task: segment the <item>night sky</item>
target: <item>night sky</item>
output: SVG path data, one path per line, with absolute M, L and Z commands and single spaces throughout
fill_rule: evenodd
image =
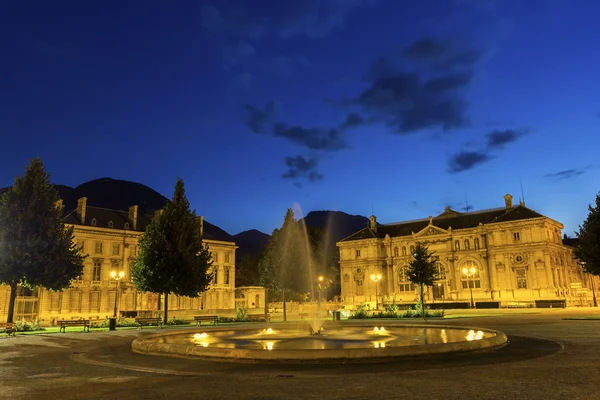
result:
M 40 154 L 54 182 L 74 186 L 95 178 L 110 177 L 141 182 L 170 197 L 177 176 L 184 178 L 189 199 L 199 214 L 233 234 L 253 227 L 268 232 L 281 224 L 286 209 L 297 202 L 304 211 L 328 209 L 369 216 L 373 210 L 382 223 L 437 215 L 447 204 L 458 210 L 503 207 L 503 195 L 510 192 L 518 203 L 522 180 L 526 205 L 564 224 L 570 235 L 587 216 L 587 206 L 600 188 L 598 157 L 600 146 L 600 1 L 542 1 L 446 0 L 434 1 L 286 0 L 138 1 L 18 1 L 0 3 L 0 135 L 0 186 L 9 186 L 31 158 Z

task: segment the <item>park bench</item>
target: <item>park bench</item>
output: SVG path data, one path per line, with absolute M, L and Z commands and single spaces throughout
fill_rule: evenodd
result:
M 218 316 L 212 315 L 202 315 L 200 316 L 194 316 L 194 321 L 196 322 L 197 326 L 201 326 L 202 321 L 203 322 L 212 322 L 214 326 L 218 324 Z
M 10 336 L 11 334 L 14 336 L 16 336 L 16 324 L 11 322 L 8 322 L 4 323 L 0 323 L 0 332 L 3 332 Z
M 86 329 L 89 333 L 90 324 L 90 320 L 60 320 L 56 322 L 59 327 L 59 332 L 66 333 L 66 327 L 71 326 L 83 326 L 83 330 L 85 333 Z
M 162 328 L 162 319 L 160 318 L 155 318 L 151 317 L 147 318 L 139 317 L 134 319 L 136 320 L 135 321 L 138 325 L 139 330 L 140 329 L 144 326 L 155 326 L 158 328 Z
M 249 314 L 248 316 L 247 314 L 248 321 L 254 322 L 258 321 L 260 322 L 264 321 L 266 322 L 270 322 L 270 314 Z

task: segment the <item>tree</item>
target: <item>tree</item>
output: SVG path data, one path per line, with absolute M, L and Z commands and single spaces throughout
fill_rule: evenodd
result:
M 249 254 L 245 254 L 236 264 L 236 277 L 235 275 L 236 286 L 255 286 L 260 285 L 260 279 L 258 267 L 260 257 L 255 255 Z
M 139 290 L 163 294 L 164 298 L 164 323 L 167 324 L 168 312 L 168 294 L 174 294 L 181 296 L 198 297 L 200 293 L 206 290 L 210 281 L 209 270 L 212 265 L 212 256 L 208 248 L 202 241 L 199 222 L 194 211 L 190 211 L 190 205 L 185 195 L 184 182 L 179 178 L 176 183 L 174 194 L 171 203 L 167 203 L 158 217 L 149 224 L 139 243 L 139 254 L 132 268 L 132 280 Z
M 62 208 L 59 204 L 59 196 L 56 190 L 49 182 L 49 177 L 44 168 L 42 161 L 39 157 L 32 160 L 26 168 L 24 177 L 16 177 L 14 185 L 3 194 L 0 204 L 0 282 L 10 286 L 10 295 L 7 322 L 13 322 L 17 286 L 21 285 L 32 289 L 40 286 L 57 291 L 69 287 L 71 281 L 82 274 L 84 257 L 74 242 L 73 227 L 65 227 L 62 215 Z
M 437 278 L 437 274 L 435 266 L 435 262 L 432 257 L 433 253 L 429 251 L 428 246 L 419 242 L 416 246 L 413 256 L 413 260 L 409 264 L 407 271 L 407 276 L 410 282 L 419 285 L 420 299 L 421 310 L 425 319 L 423 287 L 425 286 L 433 286 L 434 282 Z
M 600 191 L 596 197 L 596 202 L 595 207 L 589 206 L 589 213 L 587 218 L 579 228 L 579 232 L 575 232 L 578 238 L 578 244 L 574 252 L 575 257 L 582 262 L 585 272 L 595 275 L 600 275 Z

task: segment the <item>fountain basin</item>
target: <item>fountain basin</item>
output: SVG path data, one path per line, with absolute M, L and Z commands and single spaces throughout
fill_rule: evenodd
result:
M 320 335 L 308 335 L 308 327 L 292 328 L 285 324 L 254 327 L 199 329 L 181 330 L 150 335 L 134 340 L 132 344 L 132 350 L 137 353 L 157 355 L 186 356 L 219 361 L 242 362 L 310 362 L 339 361 L 344 362 L 355 360 L 375 361 L 401 357 L 472 351 L 500 347 L 507 343 L 507 337 L 503 332 L 486 329 L 437 325 L 397 325 L 379 321 L 369 324 L 338 324 L 326 325 Z

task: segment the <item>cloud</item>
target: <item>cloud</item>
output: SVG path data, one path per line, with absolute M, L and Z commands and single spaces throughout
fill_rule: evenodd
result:
M 281 137 L 301 146 L 314 150 L 336 151 L 348 148 L 345 140 L 342 135 L 341 131 L 333 128 L 329 129 L 323 128 L 307 128 L 296 125 L 291 126 L 280 122 L 274 124 L 272 132 L 274 137 Z
M 571 179 L 584 174 L 589 167 L 584 167 L 586 168 L 569 169 L 547 174 L 543 177 L 557 181 Z
M 248 128 L 254 133 L 259 134 L 263 134 L 267 133 L 266 125 L 270 123 L 274 117 L 276 112 L 276 104 L 274 101 L 270 101 L 265 107 L 266 108 L 262 109 L 254 105 L 246 104 L 245 109 L 245 123 Z
M 460 152 L 452 156 L 448 162 L 448 172 L 452 174 L 462 172 L 471 169 L 492 159 L 493 158 L 487 152 L 483 151 L 460 151 Z
M 345 120 L 340 124 L 340 130 L 345 130 L 359 127 L 366 124 L 367 122 L 362 115 L 359 114 L 355 112 L 350 112 L 347 116 Z
M 359 106 L 368 119 L 384 122 L 397 134 L 409 134 L 430 128 L 441 128 L 444 132 L 469 126 L 469 120 L 465 92 L 472 82 L 476 65 L 483 55 L 480 50 L 462 49 L 449 40 L 427 38 L 416 41 L 401 51 L 398 58 L 377 58 L 368 69 L 364 77 L 369 86 L 350 102 L 353 106 Z
M 494 130 L 490 132 L 485 135 L 487 141 L 487 145 L 488 149 L 502 149 L 506 145 L 512 143 L 516 141 L 521 137 L 526 134 L 526 130 L 504 129 L 506 130 Z
M 320 160 L 315 156 L 307 158 L 301 155 L 298 155 L 294 157 L 285 157 L 284 161 L 288 169 L 281 177 L 285 179 L 295 180 L 297 185 L 299 180 L 305 180 L 309 182 L 316 182 L 321 180 L 324 178 L 322 174 L 317 171 L 317 167 Z M 299 188 L 301 186 L 295 185 Z
M 335 30 L 342 29 L 348 15 L 361 6 L 371 4 L 376 2 L 365 0 L 305 0 L 301 1 L 257 0 L 252 1 L 242 0 L 213 0 L 212 2 L 203 4 L 200 10 L 200 22 L 203 28 L 232 36 L 257 38 L 270 35 L 284 39 L 302 36 L 314 38 L 323 37 Z

